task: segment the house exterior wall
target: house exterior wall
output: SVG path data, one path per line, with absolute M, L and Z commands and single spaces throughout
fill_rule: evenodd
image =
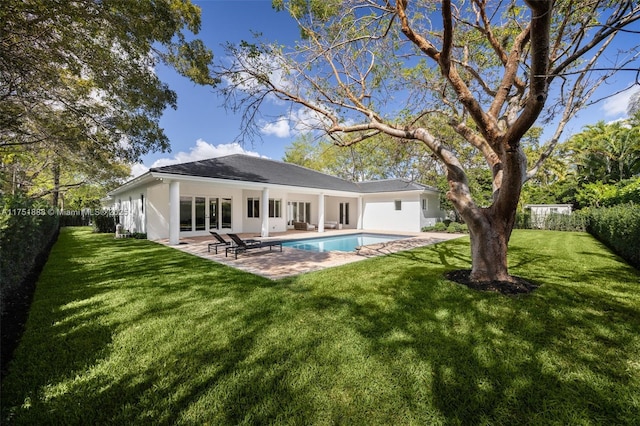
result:
M 157 240 L 169 237 L 169 184 L 163 183 L 147 187 L 147 226 L 147 238 L 151 240 Z
M 262 195 L 262 191 L 258 190 L 242 190 L 242 232 L 255 232 L 260 233 L 263 219 L 262 216 L 262 205 L 260 202 L 260 214 L 258 218 L 252 218 L 248 217 L 248 198 L 256 198 L 261 200 Z M 280 200 L 281 204 L 281 217 L 268 217 L 268 226 L 269 232 L 284 232 L 287 228 L 287 193 L 285 192 L 271 189 L 269 191 L 269 199 Z
M 281 201 L 281 217 L 268 218 L 268 232 L 283 232 L 292 227 L 289 223 L 289 202 L 309 203 L 309 223 L 317 225 L 321 214 L 325 222 L 340 222 L 340 205 L 349 205 L 349 223 L 342 223 L 342 229 L 386 230 L 394 232 L 419 232 L 422 227 L 432 225 L 442 217 L 437 193 L 418 191 L 393 192 L 357 195 L 332 191 L 320 198 L 323 191 L 309 188 L 301 188 L 299 193 L 296 187 L 275 186 L 268 189 L 268 198 Z M 192 228 L 188 231 L 180 231 L 179 236 L 184 237 L 208 235 L 210 220 L 210 200 L 231 199 L 231 228 L 217 228 L 219 233 L 263 233 L 263 217 L 265 213 L 262 199 L 264 188 L 254 183 L 245 184 L 238 182 L 198 181 L 191 176 L 182 181 L 179 177 L 179 198 L 189 197 L 191 201 Z M 148 178 L 137 186 L 113 195 L 112 206 L 124 212 L 119 220 L 129 232 L 146 232 L 149 240 L 167 239 L 170 235 L 170 178 L 158 177 L 152 180 Z M 248 217 L 248 202 L 250 198 L 260 200 L 258 217 Z M 195 230 L 197 223 L 201 224 L 204 212 L 204 229 Z M 222 218 L 222 207 L 218 205 L 218 217 Z M 204 209 L 202 204 L 196 204 L 196 199 L 204 199 Z M 400 202 L 400 209 L 396 210 L 396 201 Z M 322 213 L 318 210 L 323 204 L 324 208 Z
M 142 188 L 132 190 L 119 194 L 112 207 L 118 212 L 118 220 L 124 229 L 132 233 L 146 233 L 146 201 L 147 203 L 146 189 Z
M 443 220 L 443 213 L 440 208 L 440 201 L 439 194 L 435 193 L 425 193 L 420 196 L 421 211 L 420 220 L 420 229 L 430 226 L 434 226 L 437 222 Z M 426 205 L 426 209 L 422 208 Z
M 420 232 L 421 216 L 422 215 L 419 194 L 412 192 L 410 193 L 384 194 L 366 195 L 363 200 L 363 230 L 380 230 L 412 232 Z M 396 201 L 400 201 L 401 210 L 396 210 Z

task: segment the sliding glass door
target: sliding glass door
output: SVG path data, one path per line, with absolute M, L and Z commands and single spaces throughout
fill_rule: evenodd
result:
M 310 223 L 311 219 L 311 202 L 301 202 L 293 201 L 287 203 L 288 225 L 293 226 L 293 222 L 303 222 Z
M 180 196 L 180 231 L 183 232 L 228 229 L 232 229 L 232 202 L 231 198 Z

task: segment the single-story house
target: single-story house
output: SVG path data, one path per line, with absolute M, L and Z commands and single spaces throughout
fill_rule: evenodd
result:
M 265 238 L 271 232 L 281 232 L 303 223 L 314 225 L 318 232 L 333 228 L 418 232 L 423 227 L 433 225 L 444 216 L 439 205 L 439 191 L 432 187 L 399 179 L 395 179 L 355 183 L 293 164 L 240 154 L 154 168 L 109 193 L 104 205 L 118 212 L 122 226 L 128 231 L 146 233 L 149 240 L 169 239 L 170 244 L 178 244 L 180 237 L 207 235 L 211 229 L 221 233 L 258 233 Z
M 543 227 L 545 223 L 546 217 L 552 214 L 572 214 L 572 204 L 528 204 L 524 206 L 524 210 L 530 210 L 531 218 L 531 226 L 537 228 Z

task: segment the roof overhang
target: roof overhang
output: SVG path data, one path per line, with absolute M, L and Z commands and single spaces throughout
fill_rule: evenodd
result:
M 431 193 L 438 194 L 438 190 L 429 188 L 378 192 L 360 192 L 298 186 L 292 185 L 286 185 L 262 182 L 257 182 L 186 175 L 159 172 L 155 171 L 149 171 L 127 182 L 121 186 L 111 191 L 106 195 L 111 198 L 118 194 L 127 192 L 141 186 L 147 186 L 150 184 L 177 182 L 189 182 L 205 184 L 223 185 L 233 187 L 239 187 L 246 189 L 260 190 L 267 188 L 297 193 L 345 197 L 355 197 L 381 195 L 416 194 Z
M 180 182 L 189 182 L 207 184 L 222 185 L 247 189 L 263 190 L 264 188 L 277 189 L 285 191 L 309 194 L 336 196 L 357 197 L 365 194 L 357 192 L 345 191 L 289 185 L 284 185 L 271 183 L 246 181 L 195 176 L 176 174 L 157 172 L 147 172 L 144 174 L 131 180 L 119 187 L 108 193 L 108 196 L 113 196 L 136 188 L 137 187 L 151 183 L 169 183 L 173 181 Z

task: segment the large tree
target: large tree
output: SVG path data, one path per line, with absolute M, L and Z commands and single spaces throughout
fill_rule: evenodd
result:
M 523 182 L 534 176 L 557 142 L 567 122 L 583 107 L 600 83 L 638 57 L 638 50 L 604 56 L 616 36 L 640 18 L 640 5 L 635 0 L 556 0 L 497 1 L 473 0 L 465 2 L 414 0 L 275 0 L 275 8 L 288 11 L 301 28 L 301 42 L 291 48 L 255 41 L 227 47 L 232 61 L 220 64 L 219 75 L 227 84 L 222 88 L 231 107 L 243 112 L 247 127 L 259 118 L 262 105 L 275 99 L 304 107 L 308 114 L 295 114 L 329 135 L 337 145 L 351 145 L 385 132 L 399 141 L 417 140 L 426 145 L 445 168 L 448 184 L 447 196 L 468 225 L 471 235 L 472 281 L 516 281 L 507 268 L 507 250 Z M 433 117 L 445 117 L 447 125 L 482 155 L 492 177 L 493 195 L 491 205 L 480 206 L 470 191 L 465 167 L 435 129 L 420 125 Z M 557 128 L 539 159 L 529 171 L 520 140 L 538 119 L 541 124 L 554 123 Z
M 188 0 L 132 1 L 110 0 L 3 0 L 0 5 L 0 132 L 1 171 L 4 175 L 4 191 L 16 191 L 20 185 L 24 189 L 33 189 L 34 181 L 15 179 L 33 175 L 37 166 L 45 165 L 52 181 L 59 181 L 62 172 L 76 176 L 94 175 L 97 166 L 107 173 L 121 168 L 121 162 L 135 161 L 147 152 L 169 150 L 169 141 L 158 124 L 165 107 L 176 107 L 176 94 L 157 77 L 154 68 L 159 62 L 172 66 L 181 74 L 200 84 L 216 85 L 208 69 L 214 55 L 199 39 L 189 40 L 189 33 L 197 33 L 200 26 L 200 9 Z M 83 181 L 70 181 L 67 185 L 78 185 Z

